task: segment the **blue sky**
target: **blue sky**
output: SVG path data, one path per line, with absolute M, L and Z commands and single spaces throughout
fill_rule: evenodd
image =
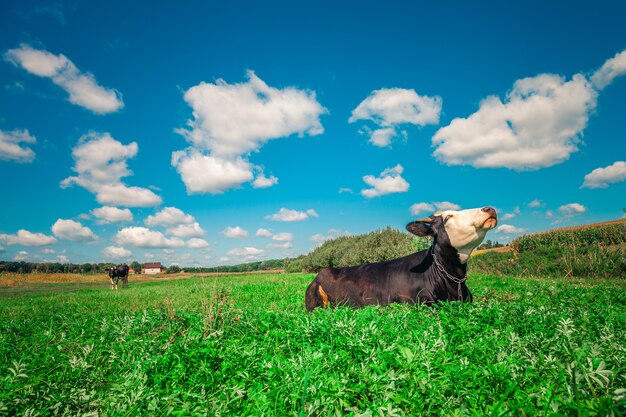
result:
M 141 2 L 3 2 L 0 6 L 0 182 L 4 195 L 0 209 L 0 260 L 91 262 L 158 261 L 169 264 L 210 266 L 305 254 L 328 237 L 366 232 L 389 225 L 398 228 L 437 209 L 496 206 L 501 225 L 487 237 L 505 242 L 521 233 L 621 218 L 626 204 L 626 29 L 623 24 L 626 6 L 618 2 L 571 3 L 434 2 L 259 2 L 186 2 L 182 5 Z

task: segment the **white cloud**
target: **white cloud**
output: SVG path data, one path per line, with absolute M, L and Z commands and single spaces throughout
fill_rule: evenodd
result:
M 345 187 L 341 187 L 340 189 L 339 187 L 339 194 L 346 193 L 353 194 L 353 190 L 350 188 Z
M 26 251 L 19 251 L 14 257 L 13 259 L 16 261 L 24 261 L 29 258 L 29 253 Z
M 6 248 L 5 248 L 1 246 L 0 247 L 0 253 L 2 253 L 6 252 Z
M 338 229 L 329 229 L 328 232 L 328 234 L 336 237 L 337 236 L 348 236 L 352 234 L 352 233 L 346 230 Z
M 587 208 L 583 205 L 579 203 L 571 203 L 564 205 L 560 206 L 558 210 L 559 210 L 560 216 L 556 217 L 554 221 L 550 225 L 556 225 L 562 223 L 571 219 L 576 216 L 580 215 L 587 212 Z M 555 215 L 549 210 L 546 215 L 547 218 L 551 218 Z
M 499 218 L 502 220 L 508 220 L 513 218 L 520 214 L 521 212 L 519 207 L 515 207 L 513 211 L 508 213 L 506 213 Z
M 563 205 L 559 207 L 559 212 L 563 215 L 575 215 L 584 213 L 588 210 L 587 209 L 586 207 L 578 203 L 572 203 L 564 205 Z
M 307 215 L 312 217 L 319 218 L 319 216 L 315 210 L 313 209 L 308 209 L 306 212 Z
M 88 109 L 97 114 L 104 114 L 114 112 L 120 109 L 124 106 L 121 95 L 118 91 L 100 86 L 92 74 L 81 72 L 68 58 L 61 54 L 55 55 L 47 51 L 35 49 L 23 43 L 19 48 L 9 50 L 5 55 L 5 59 L 12 63 L 37 76 L 49 78 L 68 93 L 70 102 Z
M 416 203 L 410 206 L 409 210 L 411 214 L 412 215 L 416 216 L 423 212 L 431 213 L 435 213 L 435 208 L 433 204 L 424 202 L 420 202 L 422 203 Z
M 528 204 L 528 207 L 533 208 L 539 208 L 544 206 L 546 204 L 541 201 L 542 200 L 537 199 L 533 200 Z
M 569 158 L 570 154 L 578 150 L 577 145 L 591 113 L 596 107 L 597 92 L 583 75 L 577 74 L 568 82 L 558 75 L 543 74 L 535 77 L 521 79 L 515 82 L 512 90 L 508 93 L 504 102 L 495 96 L 488 97 L 481 102 L 478 111 L 465 118 L 456 118 L 448 125 L 438 130 L 431 140 L 436 148 L 433 155 L 439 160 L 449 165 L 462 165 L 466 164 L 479 168 L 490 168 L 503 167 L 515 170 L 533 170 L 551 166 L 563 162 Z
M 64 255 L 58 255 L 56 259 L 57 259 L 58 262 L 63 263 L 70 263 L 70 261 L 68 257 Z
M 254 189 L 255 188 L 267 188 L 272 186 L 278 184 L 278 178 L 274 176 L 267 177 L 261 172 L 255 179 L 252 183 Z
M 248 237 L 248 231 L 238 226 L 234 227 L 228 227 L 225 228 L 222 232 L 222 233 L 225 237 L 237 239 L 243 239 Z
M 387 147 L 391 144 L 392 140 L 396 135 L 396 132 L 394 128 L 382 128 L 371 131 L 369 142 L 374 145 L 380 147 Z
M 282 233 L 278 233 L 273 235 L 271 238 L 276 241 L 291 241 L 293 240 L 293 236 L 291 233 L 283 232 Z
M 133 215 L 129 209 L 120 209 L 116 207 L 106 206 L 102 206 L 104 207 L 97 208 L 90 211 L 91 214 L 98 219 L 98 223 L 103 224 L 119 222 L 133 222 Z
M 292 243 L 290 242 L 285 242 L 283 243 L 278 244 L 276 243 L 272 243 L 267 245 L 267 248 L 272 249 L 289 249 L 293 247 Z
M 146 218 L 144 222 L 147 226 L 165 226 L 169 227 L 184 224 L 191 224 L 195 222 L 194 216 L 185 213 L 181 210 L 175 207 L 165 207 L 159 212 L 154 215 L 151 215 Z
M 133 252 L 123 247 L 109 246 L 103 249 L 102 253 L 106 258 L 111 259 L 118 259 L 127 258 L 131 256 Z
M 172 165 L 176 167 L 190 193 L 221 193 L 253 179 L 253 167 L 246 158 L 249 153 L 259 150 L 267 141 L 296 134 L 301 137 L 305 135 L 318 135 L 324 132 L 319 118 L 328 111 L 317 102 L 314 92 L 290 87 L 279 89 L 269 86 L 252 71 L 247 72 L 247 83 L 229 84 L 220 79 L 213 83 L 201 83 L 189 89 L 184 96 L 185 101 L 192 107 L 194 119 L 187 122 L 188 128 L 176 130 L 193 146 L 186 150 L 172 153 Z M 266 178 L 262 173 L 253 186 L 257 187 L 274 185 L 278 179 L 274 177 Z
M 611 184 L 619 183 L 626 180 L 626 161 L 618 161 L 608 166 L 595 169 L 584 177 L 584 181 L 581 188 L 606 188 Z
M 11 161 L 21 163 L 28 163 L 33 161 L 35 157 L 35 152 L 30 148 L 26 146 L 20 146 L 20 143 L 31 144 L 36 144 L 36 138 L 29 133 L 28 130 L 16 130 L 6 131 L 0 130 L 0 160 Z
M 192 238 L 187 241 L 186 246 L 193 249 L 209 248 L 210 246 L 208 242 L 206 240 L 197 238 Z
M 115 239 L 118 244 L 128 244 L 136 247 L 153 248 L 165 248 L 180 247 L 184 246 L 184 242 L 178 238 L 167 239 L 161 232 L 151 230 L 143 227 L 127 227 L 117 232 Z
M 236 248 L 232 249 L 225 254 L 228 256 L 223 259 L 229 260 L 229 257 L 236 257 L 240 258 L 240 261 L 251 261 L 257 259 L 265 254 L 265 250 L 254 247 L 243 247 L 241 248 Z
M 183 238 L 194 237 L 199 237 L 204 236 L 205 232 L 200 226 L 198 222 L 195 222 L 191 224 L 181 224 L 177 226 L 166 229 L 166 234 L 172 235 Z
M 239 156 L 231 157 L 219 157 L 208 155 L 192 148 L 189 148 L 185 150 L 172 153 L 172 165 L 176 168 L 184 183 L 189 194 L 199 194 L 203 193 L 216 194 L 221 194 L 227 190 L 238 186 L 253 179 L 253 165 Z
M 10 245 L 31 246 L 41 246 L 50 245 L 56 243 L 56 239 L 54 237 L 50 236 L 40 233 L 33 233 L 27 230 L 21 229 L 17 233 L 12 235 L 6 234 L 0 234 L 0 242 Z
M 261 228 L 260 228 L 256 231 L 255 235 L 259 237 L 265 237 L 270 238 L 273 236 L 272 232 L 267 229 Z
M 360 120 L 370 120 L 381 128 L 375 130 L 363 129 L 370 134 L 370 144 L 381 147 L 386 147 L 391 144 L 393 137 L 397 136 L 397 126 L 403 124 L 411 124 L 421 126 L 429 124 L 438 124 L 442 106 L 442 99 L 438 97 L 419 96 L 414 89 L 391 88 L 375 90 L 353 110 L 349 123 L 353 123 Z
M 321 243 L 329 239 L 333 239 L 338 237 L 351 235 L 352 233 L 346 230 L 336 229 L 328 229 L 328 235 L 326 236 L 320 233 L 315 234 L 309 237 L 309 241 L 310 240 L 317 243 Z
M 602 67 L 595 72 L 591 77 L 591 81 L 598 90 L 602 90 L 612 82 L 617 77 L 626 74 L 626 49 L 605 62 Z
M 61 181 L 61 187 L 65 188 L 76 184 L 95 194 L 98 202 L 102 204 L 114 206 L 143 207 L 159 205 L 163 201 L 160 197 L 146 188 L 130 187 L 121 182 L 121 178 L 133 175 L 127 165 L 127 159 L 132 158 L 138 153 L 138 147 L 136 142 L 125 145 L 111 137 L 108 133 L 99 134 L 92 132 L 81 137 L 77 145 L 72 152 L 75 164 L 72 170 L 79 175 L 71 176 Z
M 310 217 L 320 217 L 313 209 L 310 209 L 305 212 L 289 209 L 281 208 L 277 213 L 270 215 L 264 217 L 269 220 L 287 222 L 302 221 L 307 219 Z
M 319 232 L 318 234 L 311 235 L 309 239 L 310 240 L 314 242 L 320 243 L 326 240 L 328 238 Z
M 399 193 L 408 191 L 409 185 L 401 175 L 405 169 L 399 164 L 394 167 L 385 169 L 378 178 L 372 175 L 367 175 L 363 177 L 365 183 L 373 187 L 372 188 L 360 190 L 362 195 L 367 198 L 371 198 L 393 193 Z
M 526 232 L 526 229 L 522 228 L 519 228 L 512 225 L 507 224 L 503 224 L 499 226 L 498 226 L 496 230 L 497 233 L 514 234 L 520 234 Z
M 67 219 L 58 219 L 54 224 L 51 229 L 53 233 L 57 238 L 73 241 L 93 241 L 98 239 L 91 229 L 75 221 Z
M 430 203 L 426 202 L 416 203 L 410 206 L 409 210 L 412 215 L 416 216 L 424 212 L 431 213 L 431 214 L 437 211 L 455 210 L 459 210 L 462 208 L 458 204 L 452 203 L 448 201 L 443 201 L 441 202 L 434 202 Z
M 450 201 L 444 201 L 442 202 L 433 202 L 432 204 L 436 207 L 438 211 L 455 210 L 460 210 L 461 206 L 457 204 L 449 202 Z

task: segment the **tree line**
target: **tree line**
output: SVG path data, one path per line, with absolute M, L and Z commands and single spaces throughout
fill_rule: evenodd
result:
M 51 262 L 0 261 L 0 273 L 65 273 L 88 274 L 104 274 L 108 268 L 117 265 L 109 262 L 101 263 L 86 263 L 82 264 Z M 276 259 L 259 261 L 235 265 L 214 267 L 181 267 L 177 265 L 172 265 L 168 267 L 162 265 L 161 270 L 169 274 L 177 273 L 182 271 L 192 273 L 231 272 L 250 272 L 268 270 L 281 270 L 292 260 L 288 258 L 284 259 Z M 128 265 L 137 273 L 141 273 L 142 265 L 138 261 L 134 261 Z
M 92 274 L 99 274 L 106 273 L 106 269 L 117 265 L 109 262 L 103 263 L 88 263 L 80 264 L 52 262 L 36 262 L 14 261 L 0 261 L 0 273 L 69 273 Z M 139 273 L 142 267 L 138 261 L 134 261 L 128 266 Z

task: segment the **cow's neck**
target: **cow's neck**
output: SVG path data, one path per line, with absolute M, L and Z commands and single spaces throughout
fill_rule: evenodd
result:
M 454 247 L 447 245 L 438 245 L 435 240 L 430 250 L 438 262 L 448 274 L 457 279 L 463 279 L 466 277 L 467 265 L 461 262 L 458 251 Z

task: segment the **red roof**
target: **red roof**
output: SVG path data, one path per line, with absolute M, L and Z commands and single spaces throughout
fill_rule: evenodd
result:
M 149 263 L 145 263 L 143 267 L 145 268 L 143 269 L 161 268 L 161 263 L 159 262 L 147 262 Z

